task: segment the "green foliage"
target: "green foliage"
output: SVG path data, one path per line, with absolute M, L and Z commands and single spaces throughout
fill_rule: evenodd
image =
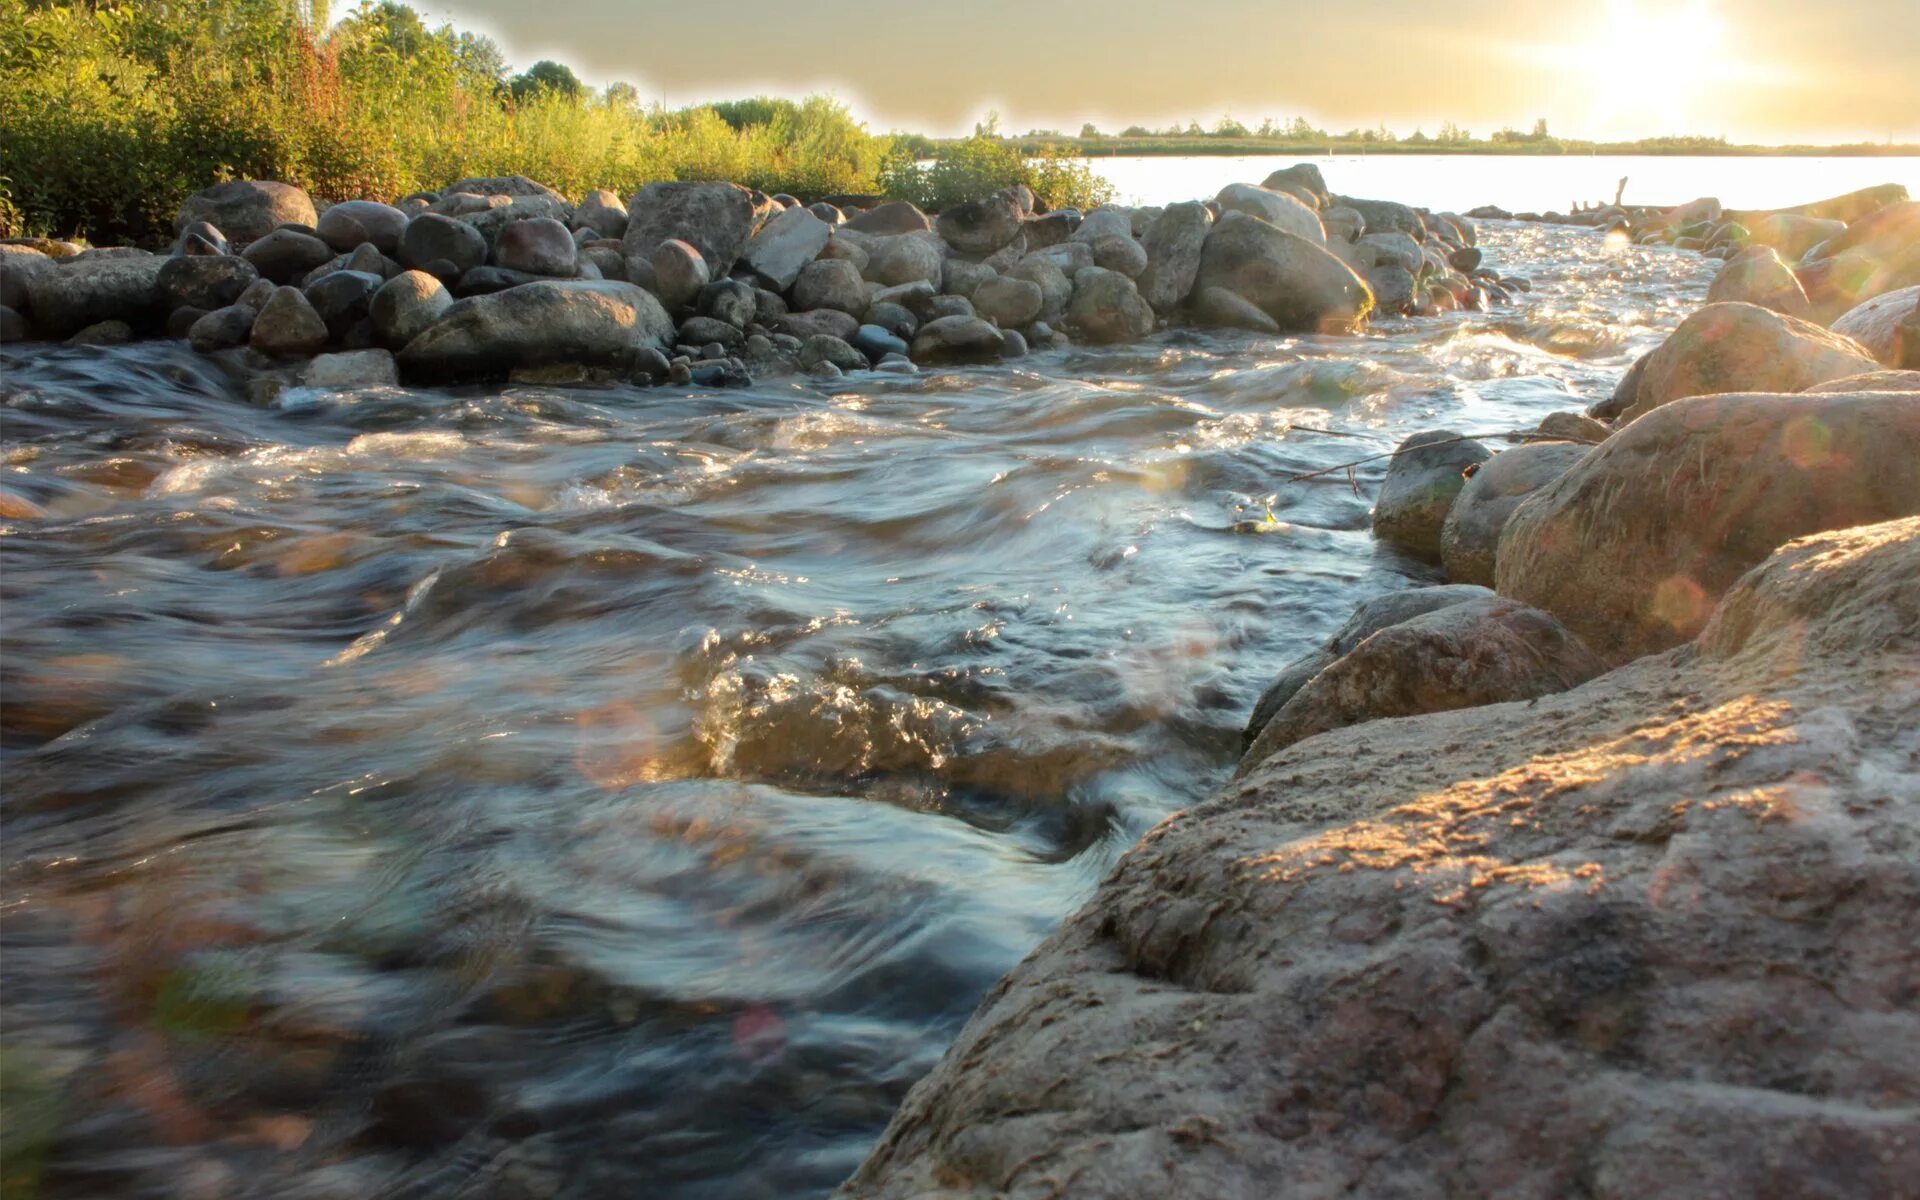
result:
M 921 166 L 908 147 L 898 141 L 879 172 L 881 189 L 888 195 L 933 210 L 991 194 L 1002 189 L 1023 184 L 1031 188 L 1036 198 L 1049 208 L 1072 207 L 1091 208 L 1114 198 L 1111 185 L 1070 151 L 1044 145 L 1025 157 L 1017 143 L 978 133 L 972 137 L 944 144 L 932 165 Z
M 497 45 L 482 36 L 427 24 L 414 10 L 393 0 L 363 3 L 327 31 L 315 0 L 0 0 L 0 234 L 82 234 L 97 240 L 165 241 L 184 197 L 227 178 L 265 178 L 297 183 L 320 199 L 395 198 L 471 175 L 527 174 L 573 196 L 601 186 L 625 195 L 657 180 L 722 179 L 803 195 L 874 191 L 891 139 L 873 136 L 833 99 L 759 100 L 676 111 L 644 108 L 629 84 L 590 93 L 566 66 L 546 61 L 513 78 Z

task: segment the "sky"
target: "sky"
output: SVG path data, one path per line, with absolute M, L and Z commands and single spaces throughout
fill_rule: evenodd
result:
M 1334 4 L 1296 0 L 1075 0 L 958 0 L 901 6 L 866 0 L 569 0 L 413 0 L 424 16 L 494 36 L 517 68 L 552 57 L 594 84 L 628 80 L 647 98 L 675 105 L 750 95 L 834 94 L 874 128 L 956 135 L 994 110 L 1004 130 L 1152 127 L 1196 121 L 1209 129 L 1227 114 L 1249 126 L 1301 116 L 1333 132 L 1383 125 L 1402 135 L 1451 121 L 1479 136 L 1545 118 L 1553 132 L 1575 137 L 1636 137 L 1675 133 L 1718 135 L 1742 143 L 1920 140 L 1920 0 L 1588 0 L 1584 3 L 1501 0 L 1347 0 Z

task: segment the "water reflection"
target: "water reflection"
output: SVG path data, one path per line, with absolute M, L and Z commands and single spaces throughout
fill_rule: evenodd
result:
M 1589 400 L 1704 291 L 1704 264 L 1665 250 L 1606 254 L 1587 233 L 1517 227 L 1487 231 L 1490 261 L 1536 282 L 1515 309 L 1377 326 L 1360 340 L 1168 333 L 1135 346 L 1042 355 L 1007 368 L 849 379 L 832 390 L 781 380 L 743 392 L 500 390 L 295 392 L 263 411 L 216 365 L 173 346 L 17 349 L 3 365 L 5 486 L 51 514 L 0 525 L 4 631 L 4 1028 L 9 1152 L 47 1197 L 780 1197 L 824 1193 L 845 1175 L 977 1001 L 1157 818 L 1209 792 L 1230 765 L 1250 703 L 1278 665 L 1337 626 L 1362 596 L 1425 576 L 1367 536 L 1368 500 L 1382 465 L 1286 487 L 1284 478 L 1376 452 L 1421 426 L 1508 429 Z

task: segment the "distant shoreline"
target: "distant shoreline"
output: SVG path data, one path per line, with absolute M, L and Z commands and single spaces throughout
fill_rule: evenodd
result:
M 1006 139 L 1027 155 L 1035 154 L 1048 147 L 1085 158 L 1118 157 L 1329 157 L 1387 155 L 1402 156 L 1415 155 L 1461 157 L 1623 157 L 1802 158 L 1831 157 L 1868 158 L 1920 156 L 1920 144 L 1761 147 L 1757 146 L 1648 146 L 1625 143 L 1504 144 L 1479 141 L 1462 145 L 1348 142 L 1310 144 L 1258 138 L 1153 137 L 1145 138 L 1104 137 L 1099 139 L 1018 137 Z M 942 146 L 963 138 L 937 141 Z

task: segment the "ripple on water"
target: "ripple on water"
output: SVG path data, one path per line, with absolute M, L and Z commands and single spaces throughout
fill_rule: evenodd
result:
M 186 1183 L 221 1196 L 775 1197 L 824 1193 L 846 1174 L 978 1000 L 1157 818 L 1207 795 L 1230 765 L 1246 710 L 1276 668 L 1337 626 L 1361 597 L 1430 577 L 1366 533 L 1383 462 L 1287 481 L 1377 453 L 1419 428 L 1510 429 L 1594 399 L 1704 292 L 1707 268 L 1688 254 L 1607 247 L 1577 230 L 1489 225 L 1482 242 L 1495 267 L 1534 279 L 1513 309 L 1382 324 L 1354 340 L 1173 331 L 1132 346 L 1047 352 L 1002 368 L 762 384 L 742 392 L 486 388 L 285 393 L 274 409 L 248 405 L 244 380 L 176 345 L 9 348 L 0 360 L 0 484 L 51 514 L 0 525 L 0 721 L 8 1085 L 61 1123 L 46 1149 L 46 1197 L 177 1194 Z

